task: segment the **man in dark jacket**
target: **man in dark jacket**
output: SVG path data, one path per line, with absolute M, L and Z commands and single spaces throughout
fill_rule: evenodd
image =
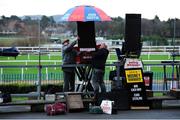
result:
M 96 99 L 96 96 L 99 91 L 99 87 L 101 88 L 101 92 L 103 93 L 107 91 L 106 90 L 105 84 L 103 80 L 105 71 L 105 66 L 106 60 L 108 56 L 109 52 L 106 45 L 103 42 L 100 46 L 100 47 L 94 55 L 93 54 L 92 63 L 93 72 L 92 75 L 93 73 L 92 78 L 92 85 L 94 89 L 94 95 Z
M 62 59 L 63 65 L 65 65 L 76 64 L 76 60 L 75 60 L 77 53 L 78 52 L 74 49 L 73 48 L 77 42 L 77 40 L 72 42 L 73 43 L 69 43 L 69 40 L 68 39 L 66 40 L 61 44 L 63 44 L 62 49 Z M 70 91 L 74 91 L 75 85 L 75 67 L 62 67 L 64 79 L 64 84 L 63 91 L 65 92 Z

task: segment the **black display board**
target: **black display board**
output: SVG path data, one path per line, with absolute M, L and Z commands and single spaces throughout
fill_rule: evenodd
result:
M 130 54 L 137 55 L 137 57 L 139 57 L 139 53 L 140 55 L 142 45 L 141 40 L 141 14 L 126 14 L 125 30 L 125 42 L 123 48 L 124 46 L 124 50 L 125 54 Z
M 95 26 L 94 21 L 89 21 L 87 22 L 77 22 L 77 30 L 79 39 L 78 42 L 78 51 L 81 51 L 79 55 L 77 57 L 78 59 L 76 61 L 77 63 L 90 64 L 92 59 L 92 55 L 96 50 L 95 32 Z
M 142 69 L 138 69 L 132 68 L 134 69 L 125 69 L 125 70 L 126 86 L 129 92 L 128 91 L 129 101 L 131 106 L 146 106 L 147 104 L 146 91 L 144 82 L 143 78 L 143 74 Z
M 77 28 L 79 40 L 78 41 L 78 46 L 80 49 L 80 51 L 95 51 L 96 46 L 95 35 L 95 25 L 93 21 L 88 21 L 90 22 L 77 22 Z
M 146 90 L 144 82 L 143 73 L 142 68 L 143 66 L 141 61 L 137 59 L 126 59 L 125 65 L 124 66 L 125 82 L 125 86 L 128 90 L 128 93 L 130 106 L 137 106 L 135 107 L 147 106 L 147 101 Z

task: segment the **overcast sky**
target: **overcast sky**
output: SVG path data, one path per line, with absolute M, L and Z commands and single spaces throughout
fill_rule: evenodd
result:
M 92 5 L 97 7 L 101 9 L 106 12 L 109 16 L 114 17 L 115 17 L 119 16 L 124 18 L 126 13 L 141 13 L 143 18 L 153 19 L 155 15 L 158 15 L 161 20 L 166 20 L 169 18 L 180 18 L 180 0 L 0 0 L 0 16 L 4 15 L 8 17 L 12 15 L 22 16 L 27 15 L 43 15 L 50 16 L 54 15 L 63 14 L 70 8 L 80 5 Z

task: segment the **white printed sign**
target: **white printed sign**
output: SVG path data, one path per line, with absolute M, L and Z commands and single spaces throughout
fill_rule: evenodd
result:
M 112 105 L 114 101 L 106 100 L 102 100 L 102 102 L 100 106 L 104 113 L 108 114 L 112 114 Z
M 127 58 L 124 66 L 125 69 L 134 68 L 143 68 L 143 66 L 142 61 L 141 61 L 137 59 L 131 59 Z

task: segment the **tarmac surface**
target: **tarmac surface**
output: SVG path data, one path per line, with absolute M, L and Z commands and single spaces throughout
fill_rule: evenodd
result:
M 30 107 L 28 106 L 1 106 L 0 109 L 0 119 L 180 119 L 180 108 L 175 107 L 171 108 L 161 109 L 143 110 L 119 110 L 117 114 L 107 115 L 109 114 L 91 114 L 87 112 L 89 111 L 75 112 L 67 113 L 62 115 L 48 116 L 47 116 L 45 112 L 30 112 Z

